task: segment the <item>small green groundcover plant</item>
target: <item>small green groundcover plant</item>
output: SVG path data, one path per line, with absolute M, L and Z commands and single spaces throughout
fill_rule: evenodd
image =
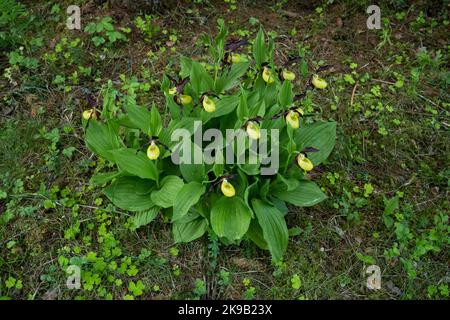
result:
M 289 204 L 302 207 L 313 206 L 327 197 L 311 178 L 308 173 L 327 158 L 334 147 L 336 131 L 336 122 L 313 121 L 316 115 L 305 113 L 303 103 L 305 96 L 309 97 L 317 90 L 324 89 L 328 84 L 316 74 L 326 68 L 320 68 L 307 79 L 307 90 L 302 94 L 293 94 L 293 84 L 296 74 L 290 61 L 279 68 L 275 65 L 273 40 L 265 41 L 264 30 L 260 30 L 252 44 L 252 58 L 241 52 L 247 41 L 226 41 L 228 32 L 222 20 L 218 20 L 219 32 L 215 38 L 203 37 L 213 59 L 202 63 L 182 56 L 179 75 L 175 78 L 164 76 L 161 87 L 166 100 L 163 118 L 154 104 L 150 109 L 137 104 L 133 85 L 128 87 L 127 94 L 122 96 L 109 85 L 104 96 L 103 107 L 99 112 L 94 108 L 84 111 L 83 120 L 86 131 L 86 145 L 96 154 L 114 167 L 114 171 L 98 173 L 92 177 L 92 183 L 105 186 L 104 193 L 117 207 L 134 213 L 133 219 L 134 227 L 139 228 L 149 223 L 160 213 L 171 223 L 175 242 L 191 242 L 207 233 L 216 234 L 224 244 L 236 244 L 245 239 L 251 240 L 260 248 L 269 250 L 275 262 L 281 259 L 287 248 L 289 234 L 285 219 Z M 171 157 L 181 142 L 172 140 L 172 134 L 178 129 L 185 129 L 193 141 L 199 122 L 203 131 L 212 128 L 218 129 L 225 135 L 227 129 L 243 129 L 244 150 L 232 144 L 232 153 L 251 158 L 251 144 L 266 139 L 269 153 L 277 151 L 279 167 L 271 174 L 262 174 L 264 158 L 254 157 L 252 162 L 226 164 L 221 162 L 189 161 L 176 164 Z M 203 148 L 207 145 L 192 144 L 192 148 Z M 225 138 L 218 150 L 225 149 Z M 277 139 L 272 139 L 273 132 L 277 132 Z

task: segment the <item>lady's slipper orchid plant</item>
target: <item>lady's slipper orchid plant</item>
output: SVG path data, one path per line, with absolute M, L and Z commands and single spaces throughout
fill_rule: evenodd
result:
M 105 187 L 104 192 L 116 207 L 134 213 L 132 220 L 134 228 L 144 227 L 160 214 L 164 216 L 164 221 L 170 221 L 175 242 L 189 242 L 208 234 L 216 235 L 224 244 L 238 244 L 243 240 L 253 241 L 260 248 L 269 250 L 274 260 L 281 260 L 287 249 L 289 234 L 285 216 L 290 206 L 312 207 L 327 197 L 308 174 L 328 157 L 334 147 L 336 122 L 323 121 L 319 112 L 308 107 L 308 115 L 303 112 L 303 99 L 307 93 L 312 95 L 319 92 L 314 90 L 298 94 L 294 93 L 305 84 L 294 83 L 295 75 L 283 62 L 278 69 L 272 40 L 266 41 L 264 31 L 260 29 L 253 43 L 253 59 L 243 59 L 237 51 L 248 45 L 246 40 L 225 41 L 228 33 L 223 21 L 219 20 L 220 31 L 216 37 L 207 39 L 211 58 L 200 62 L 182 56 L 177 81 L 167 76 L 163 78 L 161 87 L 166 99 L 166 106 L 154 105 L 149 109 L 138 105 L 136 93 L 130 89 L 123 93 L 110 82 L 105 92 L 103 108 L 97 117 L 94 110 L 83 111 L 83 120 L 88 120 L 85 137 L 88 148 L 111 165 L 105 166 L 108 171 L 95 175 L 91 182 Z M 244 129 L 245 133 L 231 143 L 225 138 L 214 141 L 199 134 L 200 128 L 206 133 L 210 129 L 219 134 L 231 130 Z M 327 84 L 323 79 L 313 76 L 309 87 L 325 88 Z M 267 173 L 265 169 L 269 159 L 276 159 L 276 169 Z M 256 154 L 251 146 L 264 144 L 266 150 Z M 242 139 L 241 147 L 232 147 L 239 143 Z M 166 110 L 163 116 L 159 110 Z

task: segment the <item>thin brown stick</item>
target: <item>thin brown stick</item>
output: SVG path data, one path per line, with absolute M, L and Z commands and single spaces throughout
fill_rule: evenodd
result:
M 371 79 L 374 81 L 383 83 L 387 84 L 391 84 L 392 85 L 396 83 L 392 82 L 391 82 L 379 79 Z

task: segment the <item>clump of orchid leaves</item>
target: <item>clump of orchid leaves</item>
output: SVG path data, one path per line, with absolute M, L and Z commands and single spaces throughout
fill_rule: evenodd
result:
M 321 121 L 319 114 L 307 114 L 303 105 L 305 97 L 311 98 L 314 93 L 327 87 L 327 82 L 318 75 L 328 67 L 319 68 L 308 78 L 298 82 L 295 58 L 275 63 L 273 40 L 265 40 L 264 30 L 260 30 L 251 45 L 245 40 L 227 40 L 228 31 L 222 20 L 218 20 L 219 32 L 215 38 L 203 37 L 211 56 L 205 61 L 195 61 L 187 57 L 181 57 L 179 74 L 164 76 L 161 87 L 165 100 L 165 106 L 153 105 L 149 108 L 138 105 L 133 86 L 129 86 L 125 95 L 115 90 L 110 82 L 105 92 L 102 111 L 93 108 L 83 111 L 83 122 L 86 128 L 86 145 L 105 162 L 102 172 L 94 174 L 91 181 L 95 184 L 104 186 L 104 194 L 119 208 L 133 213 L 132 221 L 134 228 L 144 227 L 160 214 L 171 223 L 175 242 L 190 242 L 208 233 L 216 235 L 224 244 L 238 244 L 244 240 L 252 241 L 260 248 L 269 250 L 274 260 L 281 260 L 287 248 L 289 234 L 285 219 L 289 205 L 304 207 L 313 206 L 327 198 L 319 186 L 311 180 L 311 172 L 327 158 L 334 147 L 336 126 L 335 122 Z M 261 139 L 261 129 L 279 129 L 279 168 L 272 175 L 261 175 L 261 162 L 240 164 L 198 163 L 175 164 L 171 158 L 178 141 L 171 141 L 171 135 L 176 129 L 185 128 L 193 137 L 195 121 L 201 121 L 203 131 L 213 127 L 221 130 L 242 128 L 248 141 Z M 295 94 L 294 89 L 297 85 L 303 89 L 301 94 Z

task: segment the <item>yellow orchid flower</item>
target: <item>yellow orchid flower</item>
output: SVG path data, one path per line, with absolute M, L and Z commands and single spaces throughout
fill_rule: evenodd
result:
M 187 105 L 191 103 L 192 101 L 192 97 L 188 95 L 181 95 L 181 104 L 183 105 Z
M 203 107 L 206 112 L 211 113 L 215 111 L 216 109 L 216 105 L 214 101 L 212 99 L 205 95 L 202 102 Z
M 159 148 L 153 140 L 147 150 L 147 157 L 151 160 L 157 160 L 160 155 L 160 150 Z
M 84 120 L 95 119 L 93 120 L 97 119 L 97 117 L 96 113 L 94 109 L 88 109 L 83 112 L 82 117 Z
M 247 123 L 246 130 L 246 131 L 250 139 L 254 140 L 258 140 L 261 136 L 261 134 L 259 126 L 256 122 L 250 121 Z
M 310 159 L 308 159 L 304 153 L 299 153 L 297 157 L 297 162 L 299 166 L 299 167 L 308 172 L 312 170 L 314 166 Z
M 172 95 L 176 94 L 177 90 L 177 88 L 175 87 L 169 89 L 169 94 Z
M 233 185 L 226 180 L 228 179 L 223 179 L 221 185 L 221 190 L 223 194 L 227 197 L 231 197 L 235 196 L 235 189 Z
M 293 81 L 295 78 L 296 77 L 295 73 L 292 72 L 288 70 L 283 70 L 282 74 L 283 78 L 284 79 L 288 81 Z
M 319 75 L 314 74 L 312 78 L 312 84 L 313 84 L 315 88 L 320 89 L 325 89 L 327 86 L 327 82 L 323 79 L 318 76 Z
M 286 123 L 290 125 L 293 129 L 298 129 L 300 125 L 299 117 L 300 117 L 298 113 L 296 111 L 290 110 L 286 116 Z
M 242 58 L 241 55 L 236 53 L 231 53 L 233 54 L 229 54 L 227 58 L 227 62 L 229 63 L 233 63 L 233 64 L 242 62 Z
M 270 84 L 274 82 L 274 78 L 270 69 L 266 67 L 264 67 L 262 75 L 263 80 L 267 83 Z

